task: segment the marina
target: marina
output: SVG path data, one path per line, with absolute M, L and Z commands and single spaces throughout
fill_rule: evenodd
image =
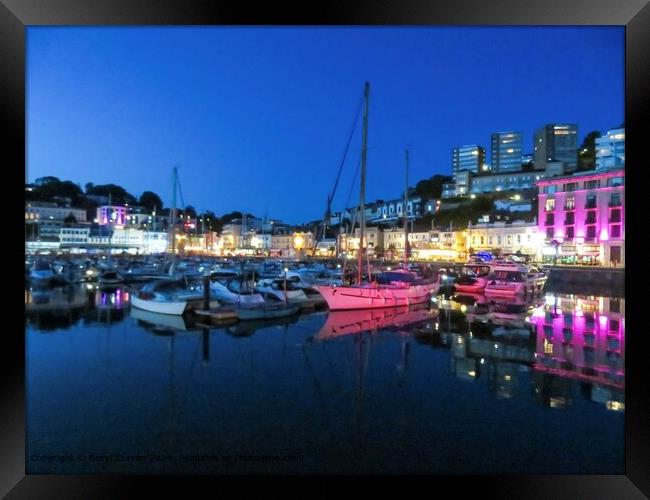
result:
M 197 25 L 86 29 L 41 26 L 29 32 L 26 90 L 25 301 L 26 475 L 372 474 L 617 476 L 629 473 L 632 395 L 626 394 L 625 205 L 625 29 L 620 26 L 514 26 L 395 27 L 237 26 L 233 29 Z

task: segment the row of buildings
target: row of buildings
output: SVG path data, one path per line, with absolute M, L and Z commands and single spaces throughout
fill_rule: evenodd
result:
M 447 260 L 464 259 L 470 252 L 489 251 L 504 254 L 514 254 L 525 255 L 536 261 L 572 264 L 595 264 L 609 266 L 625 266 L 625 232 L 624 215 L 625 171 L 621 168 L 605 168 L 536 181 L 538 192 L 538 215 L 534 222 L 482 222 L 457 231 L 445 231 L 435 230 L 409 233 L 409 242 L 414 258 Z M 395 228 L 382 230 L 378 227 L 369 227 L 364 238 L 365 245 L 371 253 L 393 256 L 403 254 L 405 241 L 403 229 Z M 357 228 L 354 236 L 343 234 L 337 240 L 337 250 L 353 255 L 359 247 L 359 233 Z
M 614 266 L 625 266 L 624 169 L 613 168 L 538 180 L 538 215 L 535 222 L 481 222 L 456 231 L 435 229 L 408 233 L 413 259 L 446 260 L 465 259 L 470 252 L 489 251 L 496 253 L 525 255 L 537 261 Z M 67 224 L 62 221 L 77 209 L 30 205 L 26 208 L 25 219 L 57 228 L 56 238 L 26 239 L 26 251 L 61 250 L 77 251 L 108 250 L 143 254 L 164 252 L 170 248 L 168 233 L 130 224 L 128 212 L 117 216 L 108 215 L 107 220 L 114 219 L 114 223 L 84 223 L 83 211 L 77 214 L 80 223 Z M 293 256 L 304 255 L 314 248 L 315 240 L 312 231 L 298 231 L 278 221 L 265 222 L 252 218 L 246 221 L 236 220 L 225 226 L 221 236 L 213 232 L 178 233 L 175 248 L 185 252 L 204 252 L 221 255 L 235 254 Z M 403 228 L 384 228 L 370 224 L 367 228 L 364 243 L 371 255 L 397 259 L 403 255 L 405 244 Z M 359 248 L 359 228 L 351 234 L 343 232 L 336 238 L 317 241 L 316 254 L 322 256 L 354 256 Z M 106 207 L 100 207 L 97 211 L 106 212 Z M 265 228 L 265 223 L 274 228 Z
M 587 153 L 587 150 L 579 151 L 577 140 L 578 132 L 577 124 L 547 124 L 534 132 L 534 153 L 522 154 L 522 133 L 513 131 L 498 132 L 491 134 L 491 164 L 486 163 L 486 151 L 484 147 L 477 144 L 466 145 L 452 148 L 452 170 L 453 182 L 443 185 L 442 198 L 467 196 L 471 194 L 490 193 L 501 191 L 534 189 L 536 182 L 541 179 L 572 174 L 578 169 L 578 158 L 580 153 Z M 621 128 L 609 130 L 603 135 L 595 140 L 595 170 L 625 167 L 625 129 Z

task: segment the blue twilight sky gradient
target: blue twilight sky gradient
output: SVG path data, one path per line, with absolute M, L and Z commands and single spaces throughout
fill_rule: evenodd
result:
M 185 203 L 221 214 L 237 209 L 297 223 L 322 217 L 366 79 L 371 83 L 367 191 L 366 199 L 399 197 L 403 191 L 403 150 L 410 147 L 412 186 L 418 179 L 451 172 L 451 150 L 453 146 L 476 143 L 485 146 L 489 161 L 490 132 L 516 129 L 524 134 L 524 153 L 531 152 L 534 129 L 548 122 L 577 122 L 580 142 L 592 130 L 604 131 L 624 122 L 624 29 L 620 27 L 364 27 L 360 28 L 226 27 L 27 27 L 27 180 L 49 175 L 80 183 L 117 183 L 138 197 L 144 189 L 159 193 L 167 206 L 171 201 L 171 168 L 177 164 Z M 345 204 L 361 149 L 360 119 L 332 209 L 339 210 Z M 358 182 L 350 203 L 358 199 Z

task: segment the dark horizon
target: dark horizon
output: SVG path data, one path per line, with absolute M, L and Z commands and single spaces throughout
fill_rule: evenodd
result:
M 624 122 L 624 31 L 623 27 L 347 28 L 100 28 L 30 27 L 27 31 L 27 182 L 49 175 L 81 184 L 118 184 L 136 196 L 147 190 L 158 193 L 167 207 L 171 201 L 171 168 L 178 164 L 185 204 L 220 215 L 236 210 L 279 219 L 295 224 L 321 218 L 327 194 L 332 188 L 365 81 L 371 84 L 370 102 L 367 200 L 396 198 L 402 195 L 404 148 L 410 148 L 410 185 L 436 174 L 451 175 L 451 148 L 474 143 L 484 147 L 490 164 L 490 133 L 509 130 L 522 132 L 524 154 L 531 153 L 534 129 L 551 122 L 577 123 L 579 144 L 593 130 L 604 132 Z M 360 118 L 332 208 L 335 212 L 345 207 L 360 152 Z M 348 206 L 357 202 L 358 181 L 350 196 Z

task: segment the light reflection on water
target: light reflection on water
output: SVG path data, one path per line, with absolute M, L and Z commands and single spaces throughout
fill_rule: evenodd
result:
M 479 295 L 438 296 L 431 307 L 330 313 L 320 312 L 272 322 L 246 322 L 220 326 L 200 325 L 190 318 L 159 315 L 129 308 L 129 292 L 122 287 L 102 289 L 82 285 L 26 292 L 28 469 L 30 473 L 343 472 L 522 473 L 623 473 L 625 299 L 554 293 L 530 302 L 503 299 L 495 303 Z M 42 456 L 69 457 L 47 462 Z M 90 455 L 114 458 L 88 460 Z

